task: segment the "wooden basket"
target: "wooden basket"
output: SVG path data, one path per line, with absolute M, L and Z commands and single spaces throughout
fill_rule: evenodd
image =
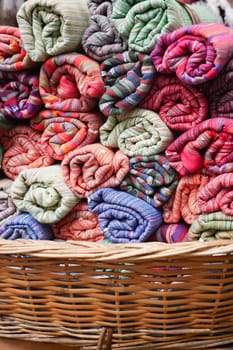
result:
M 105 244 L 95 243 L 18 240 L 12 241 L 0 239 L 0 246 L 0 337 L 6 337 L 42 341 L 56 342 L 73 345 L 78 345 L 83 349 L 122 349 L 126 350 L 137 349 L 199 349 L 219 347 L 233 342 L 233 241 L 219 241 L 204 243 L 180 243 L 172 245 L 160 243 L 125 244 Z M 106 347 L 100 347 L 106 341 Z

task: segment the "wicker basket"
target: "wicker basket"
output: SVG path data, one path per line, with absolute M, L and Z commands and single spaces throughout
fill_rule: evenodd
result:
M 199 349 L 219 347 L 233 342 L 233 242 L 225 241 L 218 241 L 206 243 L 180 243 L 172 245 L 156 243 L 106 245 L 95 243 L 39 241 L 18 240 L 14 241 L 0 240 L 0 269 L 1 273 L 0 298 L 0 336 L 13 338 L 54 342 L 80 346 L 81 349 L 122 349 L 126 350 L 137 349 Z

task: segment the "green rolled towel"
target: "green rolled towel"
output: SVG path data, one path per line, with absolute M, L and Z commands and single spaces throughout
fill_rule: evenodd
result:
M 116 0 L 113 6 L 112 20 L 119 32 L 124 36 L 128 38 L 129 47 L 138 52 L 150 53 L 154 47 L 158 39 L 162 34 L 171 32 L 183 26 L 199 23 L 205 23 L 218 22 L 215 16 L 206 5 L 187 5 L 182 2 L 184 1 L 168 0 Z
M 102 144 L 107 147 L 118 148 L 125 154 L 130 157 L 139 156 L 148 156 L 158 154 L 164 151 L 173 139 L 173 134 L 166 125 L 160 118 L 158 114 L 149 110 L 138 108 L 134 108 L 133 110 L 124 114 L 110 115 L 105 122 L 100 128 L 100 139 Z
M 81 42 L 84 32 L 88 25 L 89 17 L 89 13 L 86 0 L 28 0 L 20 7 L 17 13 L 17 20 L 24 46 L 26 51 L 32 60 L 36 62 L 42 62 L 51 56 L 55 56 L 67 52 L 77 51 L 81 45 Z
M 70 212 L 73 207 L 77 204 L 79 200 L 76 195 L 72 192 L 64 182 L 61 167 L 60 165 L 53 165 L 48 167 L 29 169 L 23 170 L 14 181 L 11 188 L 11 194 L 13 202 L 19 210 L 30 213 L 36 220 L 42 223 L 53 223 L 57 222 Z

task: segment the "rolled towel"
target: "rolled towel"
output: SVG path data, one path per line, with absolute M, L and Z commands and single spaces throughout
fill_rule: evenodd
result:
M 99 143 L 95 143 L 93 144 L 84 146 L 72 151 L 63 158 L 62 165 L 63 173 L 65 182 L 78 197 L 85 198 L 100 188 L 107 187 L 115 187 L 119 185 L 129 171 L 129 158 L 119 150 L 115 152 Z
M 104 13 L 105 14 L 111 15 L 112 11 L 113 3 L 117 0 L 87 0 L 87 5 L 89 10 L 89 14 L 91 15 L 100 14 Z
M 183 1 L 169 0 L 117 0 L 113 6 L 112 20 L 120 33 L 128 38 L 129 43 L 129 47 L 136 51 L 150 53 L 154 47 L 157 41 L 163 33 L 169 33 L 181 27 L 197 23 L 216 22 L 216 16 L 205 6 L 189 5 L 185 5 Z
M 166 223 L 178 223 L 182 218 L 187 224 L 191 224 L 202 212 L 198 202 L 198 196 L 200 192 L 206 184 L 210 181 L 210 177 L 206 176 L 202 174 L 194 174 L 192 175 L 184 176 L 180 179 L 176 190 L 173 195 L 168 202 L 164 204 L 163 209 L 163 218 Z
M 158 113 L 160 117 L 171 130 L 179 132 L 182 132 L 187 130 L 199 123 L 208 117 L 208 99 L 200 89 L 196 86 L 191 86 L 183 83 L 174 75 L 157 74 L 153 82 L 153 85 L 146 97 L 141 103 L 139 107 L 155 111 Z
M 210 180 L 201 190 L 198 195 L 198 203 L 200 208 L 203 213 L 208 213 L 217 211 L 221 210 L 224 214 L 229 215 L 233 215 L 233 173 L 225 173 L 227 174 L 222 174 L 215 177 Z
M 28 70 L 21 72 L 0 72 L 0 113 L 7 118 L 20 119 L 29 119 L 36 115 L 42 109 L 44 105 L 41 99 L 39 91 L 39 75 Z
M 20 7 L 17 13 L 17 21 L 23 41 L 25 49 L 33 61 L 38 62 L 43 62 L 50 56 L 55 56 L 67 52 L 77 51 L 80 47 L 82 36 L 88 24 L 89 15 L 86 0 L 28 0 Z
M 218 211 L 212 213 L 200 215 L 193 223 L 189 229 L 188 234 L 188 240 L 192 241 L 195 240 L 208 241 L 220 239 L 233 239 L 233 216 L 224 214 L 222 211 Z
M 5 178 L 1 179 L 0 180 L 0 224 L 6 220 L 13 215 L 16 215 L 18 211 L 11 197 L 11 192 L 12 180 Z
M 232 151 L 233 143 L 233 120 L 226 118 L 212 118 L 204 121 L 193 127 L 182 134 L 167 147 L 166 152 L 167 157 L 170 164 L 173 167 L 182 175 L 186 175 L 198 172 L 203 168 L 206 171 L 211 174 L 219 174 L 227 172 L 233 172 L 233 155 Z
M 61 166 L 59 165 L 52 165 L 52 166 L 41 168 L 23 170 L 14 181 L 11 188 L 11 193 L 13 201 L 19 210 L 30 213 L 36 220 L 42 223 L 49 223 L 49 224 L 57 222 L 67 215 L 79 201 L 75 194 L 71 191 L 65 183 L 63 178 Z
M 67 112 L 89 112 L 97 105 L 97 101 L 102 95 L 105 89 L 103 81 L 101 77 L 100 67 L 98 63 L 84 55 L 75 53 L 68 53 L 48 59 L 41 67 L 39 84 L 41 96 L 46 108 L 49 109 L 61 110 Z
M 214 23 L 210 23 L 208 24 L 200 24 L 183 27 L 163 36 L 159 39 L 151 53 L 151 58 L 157 71 L 161 73 L 176 73 L 177 76 L 183 83 L 193 85 L 201 84 L 213 79 L 219 74 L 232 56 L 233 52 L 233 29 L 222 24 Z
M 99 113 L 85 113 L 65 112 L 53 110 L 45 110 L 40 112 L 37 117 L 31 119 L 30 123 L 33 128 L 42 132 L 41 139 L 41 144 L 45 151 L 53 158 L 58 160 L 62 160 L 66 154 L 73 150 L 88 144 L 91 144 L 98 141 L 100 127 L 104 122 L 103 116 Z
M 178 179 L 176 171 L 169 165 L 167 158 L 164 155 L 160 154 L 159 155 L 145 156 L 140 156 L 134 157 L 130 159 L 130 169 L 128 175 L 124 178 L 119 187 L 123 191 L 125 191 L 135 196 L 144 200 L 151 205 L 157 208 L 162 206 L 166 202 L 167 202 L 172 194 L 175 190 L 178 183 Z
M 30 168 L 35 168 L 48 166 L 54 163 L 54 159 L 47 154 L 43 149 L 41 145 L 41 135 L 38 131 L 34 130 L 30 127 L 25 125 L 20 125 L 22 126 L 17 126 L 7 131 L 3 134 L 0 137 L 1 142 L 4 149 L 2 164 L 2 168 L 5 174 L 11 179 L 15 179 L 21 171 Z
M 158 154 L 164 151 L 173 139 L 173 134 L 166 125 L 155 112 L 140 108 L 134 108 L 133 110 L 124 114 L 114 115 L 109 116 L 104 124 L 100 128 L 100 140 L 102 144 L 109 147 L 118 148 L 124 153 L 130 157 L 141 156 L 149 156 Z
M 152 86 L 155 75 L 155 71 L 153 63 L 148 55 L 139 54 L 132 51 L 127 51 L 117 55 L 113 55 L 110 59 L 104 61 L 101 65 L 101 69 L 106 88 L 105 92 L 100 99 L 99 104 L 100 110 L 107 116 L 113 114 L 121 114 L 131 110 L 141 102 L 147 95 Z
M 0 222 L 0 238 L 11 240 L 20 239 L 43 240 L 52 240 L 54 236 L 50 225 L 40 223 L 36 220 L 28 213 L 21 213 L 11 217 L 2 224 Z
M 189 226 L 185 222 L 181 221 L 176 224 L 165 224 L 163 223 L 159 228 L 149 239 L 150 242 L 153 241 L 168 243 L 174 243 L 185 242 L 188 240 L 187 233 L 188 235 Z
M 88 205 L 86 201 L 81 201 L 76 205 L 68 215 L 58 222 L 52 225 L 53 232 L 57 238 L 65 240 L 72 240 L 93 241 L 93 242 L 104 239 L 104 235 L 101 232 L 98 223 L 98 218 L 95 213 L 91 213 L 88 209 Z
M 146 241 L 158 228 L 162 221 L 162 217 L 160 211 L 148 204 L 144 201 L 125 192 L 116 190 L 109 188 L 99 189 L 99 190 L 92 194 L 89 198 L 88 206 L 90 211 L 98 214 L 98 219 L 101 231 L 107 239 L 114 243 L 134 243 Z
M 0 71 L 19 71 L 32 68 L 36 65 L 30 58 L 26 52 L 24 48 L 19 28 L 11 26 L 1 25 L 0 28 Z

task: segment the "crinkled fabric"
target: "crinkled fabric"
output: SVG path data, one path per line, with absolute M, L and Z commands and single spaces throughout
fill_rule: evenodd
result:
M 11 188 L 13 181 L 7 178 L 3 178 L 1 179 L 0 180 L 0 224 L 1 224 L 6 220 L 13 215 L 15 215 L 19 212 L 18 211 L 11 197 Z

